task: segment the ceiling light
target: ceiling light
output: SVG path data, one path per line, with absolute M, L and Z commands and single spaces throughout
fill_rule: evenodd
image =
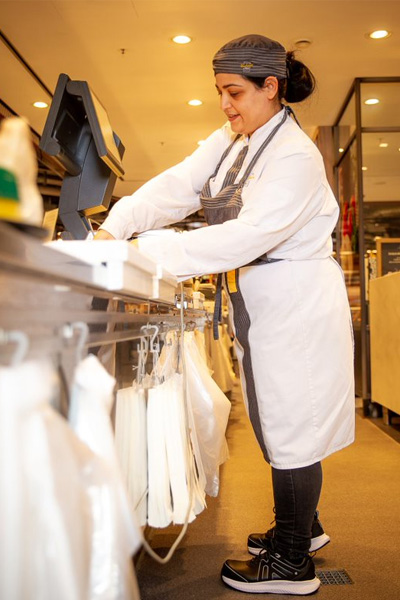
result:
M 364 101 L 366 102 L 363 102 L 367 105 L 374 105 L 379 103 L 380 102 L 379 99 L 375 98 L 370 98 Z
M 377 30 L 368 34 L 369 37 L 373 39 L 382 39 L 386 38 L 390 36 L 390 32 L 386 30 Z
M 364 171 L 368 170 L 368 167 L 364 166 L 362 166 L 362 170 Z
M 172 41 L 178 44 L 187 44 L 191 42 L 192 40 L 192 38 L 186 35 L 178 35 L 174 37 L 173 36 Z
M 338 149 L 339 153 L 343 153 L 344 152 L 344 148 L 341 147 Z
M 48 106 L 49 105 L 45 102 L 41 101 L 37 101 L 33 103 L 33 106 L 37 108 L 47 108 Z
M 188 100 L 188 104 L 191 106 L 198 106 L 202 105 L 202 101 L 197 99 L 193 99 L 189 101 Z
M 381 142 L 379 145 L 380 148 L 387 148 L 389 144 L 385 142 Z
M 303 38 L 295 41 L 294 44 L 295 48 L 300 49 L 304 49 L 309 47 L 312 43 L 311 39 Z

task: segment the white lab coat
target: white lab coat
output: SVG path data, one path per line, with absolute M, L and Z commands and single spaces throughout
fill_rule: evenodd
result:
M 239 285 L 250 320 L 248 335 L 263 441 L 272 465 L 277 468 L 295 468 L 309 465 L 350 444 L 354 438 L 354 411 L 353 350 L 351 321 L 345 286 L 340 268 L 331 256 L 332 250 L 331 234 L 338 217 L 338 205 L 327 182 L 322 159 L 316 147 L 292 119 L 287 119 L 259 159 L 242 192 L 243 207 L 236 219 L 185 233 L 140 240 L 140 248 L 181 278 L 208 273 L 226 272 L 246 264 L 267 252 L 269 257 L 286 259 L 277 263 L 240 268 Z M 179 221 L 200 208 L 199 193 L 234 136 L 228 124 L 212 134 L 203 145 L 184 161 L 153 179 L 131 196 L 122 198 L 115 206 L 102 227 L 119 239 L 128 238 L 132 233 L 154 229 Z M 237 181 L 261 143 L 283 116 L 281 111 L 248 139 L 237 142 L 211 183 L 212 196 L 219 192 L 224 176 L 245 142 L 249 144 L 249 150 Z M 237 343 L 238 359 L 242 360 L 242 350 Z M 246 377 L 241 378 L 246 398 Z

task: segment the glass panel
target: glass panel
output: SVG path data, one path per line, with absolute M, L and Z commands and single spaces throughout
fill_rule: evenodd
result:
M 356 128 L 355 99 L 355 94 L 353 93 L 346 108 L 344 113 L 335 129 L 335 161 L 339 160 L 344 149 L 348 143 Z
M 361 83 L 361 119 L 362 127 L 393 127 L 400 126 L 400 113 L 399 109 L 400 103 L 400 81 L 398 82 L 374 83 Z M 364 104 L 369 100 L 379 100 L 378 104 Z
M 360 292 L 359 253 L 359 215 L 357 193 L 357 159 L 356 144 L 355 139 L 342 159 L 337 171 L 338 177 L 338 197 L 340 208 L 339 237 L 340 245 L 340 263 L 344 273 L 353 320 L 353 324 L 359 326 L 361 319 Z
M 366 250 L 375 250 L 375 236 L 400 238 L 400 132 L 395 133 L 366 133 L 362 135 L 364 213 L 364 233 Z

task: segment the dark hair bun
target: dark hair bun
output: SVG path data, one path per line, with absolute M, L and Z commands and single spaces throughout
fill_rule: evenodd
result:
M 314 75 L 312 73 L 302 62 L 295 59 L 293 50 L 286 53 L 287 73 L 288 73 L 286 91 L 284 97 L 288 103 L 292 103 L 299 102 L 311 95 L 314 90 L 316 84 Z

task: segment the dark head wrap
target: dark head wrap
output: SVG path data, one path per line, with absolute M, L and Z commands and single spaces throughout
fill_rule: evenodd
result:
M 231 73 L 254 77 L 263 77 L 274 76 L 280 79 L 287 78 L 286 61 L 286 52 L 284 47 L 278 42 L 257 34 L 251 34 L 235 39 L 225 44 L 215 55 L 213 59 L 213 68 L 215 74 L 222 73 Z

